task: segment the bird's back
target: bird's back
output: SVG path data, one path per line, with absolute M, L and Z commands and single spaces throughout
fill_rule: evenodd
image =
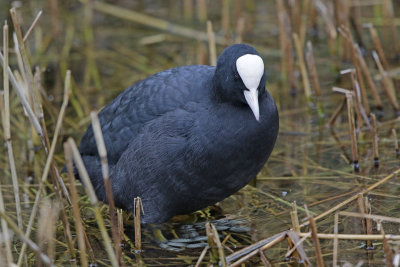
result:
M 208 92 L 215 67 L 199 65 L 193 66 L 185 66 L 166 70 L 153 75 L 129 87 L 99 112 L 99 119 L 107 150 L 109 164 L 112 165 L 116 163 L 129 144 L 147 123 L 165 114 L 181 107 L 189 101 L 193 101 L 198 102 L 207 101 L 209 92 Z M 93 132 L 92 126 L 90 126 L 82 138 L 79 150 L 83 156 L 97 156 L 98 154 Z

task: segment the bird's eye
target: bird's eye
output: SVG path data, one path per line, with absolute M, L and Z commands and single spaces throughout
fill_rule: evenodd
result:
M 237 73 L 234 74 L 234 79 L 237 80 L 241 79 L 240 78 L 239 74 Z

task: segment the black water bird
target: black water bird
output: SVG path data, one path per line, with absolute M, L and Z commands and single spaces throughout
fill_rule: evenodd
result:
M 166 221 L 175 215 L 189 213 L 220 201 L 242 188 L 257 175 L 266 162 L 274 146 L 279 126 L 278 112 L 274 101 L 265 88 L 266 78 L 263 61 L 254 48 L 244 44 L 236 44 L 225 49 L 218 59 L 216 67 L 199 65 L 178 67 L 160 72 L 138 82 L 127 89 L 99 112 L 99 117 L 108 155 L 111 182 L 116 206 L 134 212 L 134 197 L 141 196 L 144 210 L 142 223 L 160 223 Z M 98 154 L 92 127 L 90 126 L 81 141 L 79 149 L 97 195 L 102 201 L 106 201 L 100 158 Z

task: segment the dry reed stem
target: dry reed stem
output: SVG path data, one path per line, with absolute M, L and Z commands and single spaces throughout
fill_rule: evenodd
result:
M 73 139 L 69 137 L 68 143 L 71 148 L 73 156 L 74 161 L 77 168 L 82 181 L 85 187 L 85 189 L 88 195 L 96 217 L 96 221 L 98 225 L 103 239 L 103 243 L 105 247 L 107 253 L 113 267 L 119 266 L 116 256 L 112 248 L 112 244 L 105 227 L 104 222 L 99 206 L 99 202 L 96 195 L 87 172 L 84 164 L 78 149 Z
M 342 111 L 344 108 L 346 104 L 346 98 L 344 98 L 340 104 L 336 109 L 328 121 L 327 125 L 330 126 L 332 126 L 335 122 L 339 115 Z
M 299 222 L 298 217 L 297 206 L 295 200 L 292 204 L 292 211 L 290 212 L 291 218 L 293 229 L 294 231 L 299 232 L 300 232 Z
M 306 61 L 311 77 L 311 78 L 316 96 L 320 96 L 321 94 L 321 90 L 318 77 L 317 70 L 315 63 L 315 61 L 313 51 L 313 47 L 311 42 L 309 40 L 306 45 L 307 49 L 306 54 Z
M 265 267 L 270 267 L 271 265 L 270 263 L 266 257 L 264 253 L 261 249 L 258 250 L 260 257 L 262 263 L 263 263 Z
M 286 58 L 288 56 L 285 52 L 288 40 L 286 30 L 285 23 L 287 15 L 284 7 L 283 0 L 277 0 L 277 7 L 279 27 L 280 48 L 281 54 L 281 77 L 285 82 L 288 76 L 287 69 L 287 62 L 288 62 Z
M 392 0 L 384 0 L 383 3 L 384 9 L 383 9 L 386 16 L 385 20 L 387 20 L 391 31 L 389 34 L 391 36 L 392 40 L 392 46 L 394 54 L 397 56 L 399 52 L 398 47 L 399 45 L 395 20 L 394 8 Z
M 388 71 L 389 69 L 389 65 L 386 58 L 383 50 L 382 45 L 376 30 L 372 24 L 368 24 L 367 26 L 369 29 L 372 40 L 374 44 L 375 49 L 377 52 L 379 56 L 380 62 L 382 62 L 382 65 L 385 71 Z
M 191 0 L 184 0 L 183 3 L 183 15 L 186 20 L 192 20 L 193 18 L 193 1 Z
M 376 118 L 375 114 L 371 113 L 370 115 L 372 128 L 372 133 L 371 131 L 372 136 L 372 140 L 374 159 L 374 163 L 375 167 L 378 167 L 379 165 L 379 155 L 378 140 L 377 131 Z
M 363 194 L 359 193 L 358 196 L 358 203 L 359 209 L 361 214 L 369 214 L 368 210 L 367 209 L 366 204 L 364 200 Z M 364 233 L 365 234 L 367 235 L 372 234 L 370 227 L 369 227 L 371 224 L 370 218 L 368 223 L 366 218 L 362 218 L 362 225 Z M 371 248 L 372 246 L 372 242 L 369 240 L 366 241 L 366 246 L 367 248 Z
M 210 65 L 215 66 L 216 66 L 217 62 L 216 50 L 215 35 L 213 31 L 212 24 L 212 22 L 211 21 L 207 21 L 207 32 L 209 48 L 209 55 Z
M 352 57 L 353 64 L 355 68 L 355 72 L 356 78 L 358 82 L 360 94 L 361 96 L 359 101 L 361 102 L 363 106 L 366 113 L 368 114 L 370 113 L 370 109 L 366 90 L 362 74 L 362 70 L 360 65 L 359 60 L 356 44 L 353 43 L 352 46 L 353 50 Z
M 203 260 L 209 248 L 210 247 L 204 247 L 204 248 L 199 257 L 196 263 L 195 267 L 200 267 Z
M 349 133 L 351 140 L 351 147 L 352 151 L 353 163 L 354 171 L 359 172 L 358 150 L 356 131 L 354 123 L 353 106 L 353 102 L 352 95 L 348 94 L 346 94 L 347 105 L 348 117 L 348 121 Z
M 301 50 L 304 50 L 304 46 L 307 30 L 307 25 L 308 19 L 310 16 L 310 12 L 311 0 L 303 0 L 302 3 L 301 18 L 300 22 L 299 31 L 298 33 L 301 46 Z
M 23 230 L 22 216 L 21 209 L 18 178 L 17 174 L 12 143 L 11 137 L 10 114 L 10 101 L 9 80 L 9 76 L 6 68 L 3 68 L 3 74 L 4 106 L 4 119 L 3 123 L 4 127 L 4 138 L 7 146 L 9 163 L 10 168 L 13 187 L 18 225 L 21 230 Z M 8 26 L 6 23 L 3 27 L 3 46 L 4 60 L 3 65 L 8 67 L 9 57 L 8 46 L 9 42 L 8 37 Z
M 333 248 L 333 259 L 332 261 L 333 267 L 337 267 L 338 253 L 338 232 L 339 214 L 337 213 L 335 213 L 334 220 L 334 231 Z
M 209 247 L 211 248 L 212 258 L 218 261 L 219 261 L 219 265 L 222 266 L 226 267 L 227 265 L 225 257 L 225 255 L 222 244 L 220 240 L 219 235 L 216 228 L 213 224 L 208 222 L 207 224 L 206 222 L 206 229 Z
M 305 64 L 303 52 L 301 42 L 300 44 L 299 36 L 295 33 L 293 33 L 293 38 L 295 45 L 298 58 L 298 62 L 302 78 L 305 95 L 307 99 L 307 101 L 310 101 L 311 95 L 310 83 L 308 77 L 307 70 Z
M 136 197 L 135 199 L 134 197 L 134 202 L 135 212 L 134 216 L 135 236 L 135 249 L 139 251 L 141 251 L 142 246 L 141 235 L 141 211 L 143 211 L 143 209 L 142 202 L 140 197 Z
M 332 87 L 332 91 L 335 92 L 343 94 L 349 94 L 353 96 L 355 96 L 355 92 L 350 90 L 338 87 Z
M 1 218 L 1 227 L 3 239 L 3 243 L 5 247 L 6 255 L 6 261 L 9 266 L 11 266 L 13 263 L 13 257 L 11 247 L 11 239 L 9 229 L 6 220 L 3 218 Z M 0 211 L 1 213 L 5 213 L 4 198 L 3 200 L 2 188 L 0 184 Z
M 333 239 L 337 237 L 338 239 L 345 240 L 383 240 L 384 237 L 390 240 L 396 240 L 394 241 L 400 240 L 400 235 L 385 234 L 384 236 L 380 234 L 373 234 L 369 235 L 361 234 L 330 234 L 318 233 L 317 236 L 318 239 Z M 307 237 L 311 237 L 311 233 L 300 233 L 298 234 L 302 237 L 307 236 Z
M 212 238 L 214 239 L 215 243 L 217 246 L 219 257 L 219 261 L 220 259 L 219 265 L 221 265 L 224 267 L 228 266 L 227 265 L 225 257 L 225 255 L 222 244 L 221 243 L 218 232 L 214 224 L 211 224 Z
M 286 253 L 285 258 L 290 257 L 288 256 L 292 255 L 296 257 L 296 255 L 292 254 L 295 250 L 298 258 L 299 256 L 306 265 L 307 266 L 311 266 L 311 264 L 302 246 L 303 243 L 306 238 L 307 237 L 300 238 L 300 237 L 297 232 L 292 231 L 288 231 L 287 233 L 288 237 L 294 245 L 293 246 L 290 250 Z
M 219 261 L 219 254 L 218 249 L 215 238 L 212 236 L 214 235 L 213 231 L 211 227 L 212 224 L 208 222 L 205 224 L 207 239 L 208 245 L 210 249 L 210 256 L 211 262 L 216 263 Z
M 244 17 L 239 17 L 237 21 L 236 30 L 236 34 L 235 41 L 233 42 L 238 43 L 242 43 L 243 41 L 243 35 L 245 28 L 245 23 L 246 21 Z
M 328 210 L 320 214 L 313 219 L 318 220 L 332 213 L 351 202 L 358 198 L 358 194 L 355 194 Z M 385 177 L 377 182 L 371 185 L 365 189 L 359 192 L 359 193 L 366 194 L 382 184 L 386 182 L 396 176 L 400 173 L 400 168 Z M 301 227 L 305 226 L 309 224 L 307 220 L 306 222 L 303 223 L 299 226 Z
M 123 217 L 123 213 L 121 209 L 117 209 L 117 213 L 118 229 L 120 239 L 119 242 L 120 244 L 122 241 L 122 239 L 124 235 L 124 228 Z
M 393 262 L 393 253 L 388 241 L 386 237 L 385 238 L 385 234 L 382 224 L 381 226 L 381 233 L 383 237 L 382 241 L 383 245 L 383 248 L 385 256 L 386 261 L 385 264 L 388 267 L 394 267 Z
M 75 182 L 75 177 L 74 173 L 73 166 L 72 152 L 70 146 L 67 145 L 67 143 L 64 143 L 64 149 L 67 168 L 68 172 L 70 193 L 72 204 L 72 209 L 73 213 L 76 232 L 77 237 L 78 241 L 78 245 L 80 256 L 80 265 L 83 267 L 87 267 L 88 265 L 86 249 L 84 231 L 80 214 L 79 203 L 79 198 L 76 187 Z
M 22 40 L 24 42 L 26 41 L 29 36 L 29 35 L 35 26 L 39 19 L 42 13 L 42 10 L 40 10 L 34 20 L 29 28 L 25 34 Z
M 106 194 L 107 200 L 109 207 L 110 218 L 112 230 L 112 234 L 115 247 L 115 252 L 119 262 L 120 264 L 122 259 L 121 257 L 121 253 L 120 238 L 118 229 L 118 225 L 115 211 L 115 207 L 113 195 L 109 173 L 109 169 L 107 157 L 107 152 L 102 132 L 101 127 L 97 113 L 98 112 L 92 111 L 90 115 L 92 122 L 92 126 L 99 155 L 101 160 L 102 172 Z
M 236 267 L 240 265 L 251 258 L 259 253 L 259 250 L 264 251 L 269 248 L 280 242 L 286 238 L 286 232 L 283 232 L 276 235 L 269 239 L 273 239 L 270 242 L 264 245 L 260 248 L 257 248 L 241 258 L 235 262 L 234 262 L 228 266 L 232 267 Z M 231 262 L 233 257 L 232 256 L 238 252 L 234 252 L 236 253 L 232 254 L 226 258 L 226 259 L 228 263 Z
M 0 62 L 3 68 L 9 69 L 8 70 L 8 72 L 11 84 L 12 84 L 24 108 L 28 115 L 28 117 L 35 130 L 39 136 L 43 136 L 43 132 L 41 128 L 40 124 L 29 103 L 25 95 L 24 91 L 17 81 L 9 66 L 4 66 L 4 57 L 2 53 L 0 51 Z
M 56 224 L 60 208 L 59 205 L 50 203 L 50 199 L 44 199 L 41 206 L 39 219 L 38 220 L 37 239 L 37 243 L 40 250 L 45 252 L 52 262 L 54 262 L 55 249 L 54 238 L 56 227 L 55 222 Z M 37 265 L 40 266 L 41 264 L 40 257 L 37 262 Z M 71 266 L 76 266 L 76 262 L 72 262 Z
M 382 82 L 384 91 L 388 97 L 395 111 L 400 111 L 400 107 L 399 106 L 395 95 L 395 91 L 392 79 L 391 79 L 386 71 L 385 71 L 380 59 L 376 51 L 372 51 L 372 54 L 380 73 L 382 78 Z
M 400 219 L 398 218 L 385 216 L 373 214 L 363 213 L 349 212 L 345 211 L 341 211 L 337 213 L 342 216 L 349 216 L 354 217 L 371 219 L 377 222 L 381 222 L 386 221 L 386 222 L 399 223 L 400 225 Z
M 66 109 L 68 104 L 70 92 L 71 90 L 70 86 L 71 72 L 68 70 L 66 74 L 63 101 L 56 124 L 53 139 L 50 147 L 41 179 L 39 182 L 39 187 L 35 197 L 35 201 L 33 206 L 26 231 L 25 236 L 29 238 L 32 228 L 33 224 L 38 208 L 40 197 L 46 181 L 51 167 L 56 146 L 58 137 L 61 129 L 62 123 Z M 23 256 L 25 253 L 26 245 L 24 244 L 21 249 L 21 252 L 18 261 L 18 265 L 20 266 L 22 262 Z
M 38 96 L 39 96 L 37 89 L 34 84 L 34 80 L 32 70 L 29 59 L 29 55 L 23 40 L 21 28 L 15 8 L 11 8 L 10 12 L 16 35 L 14 39 L 15 47 L 15 52 L 20 56 L 22 63 L 21 73 L 22 73 L 27 86 L 28 92 L 27 94 L 29 99 L 31 100 L 31 104 L 36 115 L 40 123 L 43 118 L 43 112 L 38 100 L 39 100 Z
M 399 157 L 400 153 L 399 149 L 399 145 L 398 142 L 396 129 L 393 128 L 392 131 L 393 136 L 394 140 L 394 145 L 396 156 L 397 157 Z
M 205 22 L 207 19 L 207 0 L 197 0 L 197 16 L 200 22 Z
M 13 221 L 10 217 L 5 214 L 5 212 L 0 211 L 0 217 L 5 220 L 7 224 L 21 240 L 23 243 L 28 245 L 33 251 L 39 255 L 43 263 L 47 265 L 48 266 L 55 266 L 51 260 L 47 255 L 40 251 L 40 249 L 37 244 L 32 241 L 31 239 L 27 238 L 24 234 L 19 228 Z
M 40 138 L 43 147 L 47 155 L 49 154 L 50 142 L 47 133 L 46 125 L 43 116 L 43 112 L 40 101 L 40 94 L 35 86 L 27 51 L 22 40 L 22 35 L 15 8 L 12 8 L 10 11 L 17 37 L 15 43 L 16 47 L 15 51 L 22 59 L 23 66 L 22 67 L 26 84 L 28 85 L 29 95 L 31 96 L 34 113 L 31 109 L 31 105 L 28 104 L 23 106 L 28 109 L 28 114 L 32 124 Z M 51 171 L 51 177 L 55 186 L 55 192 L 61 203 L 61 192 L 63 193 L 69 204 L 71 203 L 69 195 L 65 185 L 59 174 L 54 162 L 52 162 Z M 61 217 L 64 223 L 64 226 L 68 226 L 68 221 L 63 210 L 61 212 Z M 23 103 L 26 97 L 18 95 Z M 13 84 L 13 76 L 10 74 L 11 81 Z M 38 125 L 35 125 L 36 120 Z M 9 68 L 9 74 L 11 71 Z
M 313 241 L 314 245 L 315 252 L 317 265 L 319 267 L 323 267 L 324 265 L 321 248 L 319 240 L 317 236 L 317 230 L 314 218 L 313 217 L 309 217 L 310 226 L 311 230 L 311 237 Z
M 230 11 L 231 1 L 233 0 L 222 0 L 221 17 L 221 27 L 224 34 L 225 44 L 225 45 L 229 45 L 230 35 Z
M 368 118 L 367 113 L 363 106 L 362 102 L 362 96 L 361 92 L 362 92 L 360 85 L 357 79 L 357 72 L 352 72 L 351 75 L 352 82 L 355 99 L 358 127 L 359 128 L 363 127 L 362 126 L 364 122 L 368 128 L 371 129 L 371 125 Z M 369 110 L 369 106 L 367 102 L 368 111 Z
M 357 55 L 359 65 L 364 76 L 370 89 L 375 102 L 375 104 L 378 109 L 382 109 L 383 105 L 377 89 L 375 84 L 372 78 L 372 76 L 369 70 L 364 58 L 358 45 L 356 44 L 355 43 L 355 48 Z
M 206 32 L 199 31 L 163 20 L 138 12 L 124 8 L 109 4 L 101 2 L 92 2 L 92 8 L 103 13 L 140 24 L 144 25 L 185 37 L 192 39 L 203 41 L 208 41 L 208 37 Z M 225 45 L 225 38 L 216 35 L 216 43 L 221 45 Z
M 331 18 L 330 14 L 329 14 L 327 6 L 321 0 L 317 0 L 313 2 L 315 3 L 314 4 L 319 11 L 320 13 L 321 18 L 324 20 L 327 26 L 327 32 L 330 40 L 336 40 L 337 36 L 337 33 L 336 28 L 333 21 L 333 18 Z

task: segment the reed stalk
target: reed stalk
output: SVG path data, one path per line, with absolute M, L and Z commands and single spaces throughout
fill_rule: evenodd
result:
M 62 123 L 66 109 L 68 104 L 70 92 L 70 78 L 71 76 L 70 71 L 67 71 L 64 89 L 64 93 L 63 102 L 59 114 L 57 121 L 51 146 L 46 161 L 42 176 L 39 182 L 39 187 L 35 197 L 34 205 L 33 205 L 27 228 L 25 234 L 26 238 L 29 238 L 33 225 L 34 219 L 38 210 L 38 205 L 40 201 L 40 197 L 46 182 L 47 178 L 49 174 L 54 154 L 59 134 L 61 129 Z M 25 254 L 26 244 L 24 244 L 21 249 L 20 255 L 18 261 L 18 267 L 22 264 L 23 255 Z
M 216 66 L 217 62 L 216 50 L 215 35 L 213 31 L 212 24 L 212 22 L 211 21 L 207 21 L 207 33 L 208 39 L 209 49 L 210 65 L 215 66 Z
M 11 247 L 11 239 L 9 230 L 7 222 L 4 218 L 1 218 L 1 227 L 3 240 L 2 244 L 3 243 L 5 247 L 6 259 L 6 261 L 9 266 L 12 266 L 14 263 Z M 2 191 L 2 187 L 0 184 L 0 213 L 6 214 L 4 213 L 6 213 Z
M 141 199 L 140 197 L 136 197 L 135 199 L 134 197 L 134 202 L 135 212 L 134 216 L 135 236 L 135 248 L 137 251 L 141 251 L 142 249 L 142 243 L 141 234 L 142 236 L 141 229 L 141 212 L 143 212 L 143 208 Z
M 313 217 L 311 216 L 309 219 L 311 231 L 311 237 L 313 241 L 315 252 L 317 264 L 318 267 L 323 267 L 324 265 L 320 243 L 317 234 L 317 230 L 315 221 Z
M 204 248 L 199 257 L 195 265 L 195 267 L 200 267 L 205 256 L 209 248 L 208 246 Z
M 69 184 L 71 198 L 72 204 L 72 209 L 73 213 L 76 232 L 78 242 L 78 246 L 80 255 L 80 266 L 87 267 L 88 265 L 86 249 L 85 240 L 84 229 L 81 218 L 79 206 L 79 198 L 76 187 L 75 182 L 75 177 L 73 167 L 73 163 L 72 152 L 69 146 L 64 142 L 64 148 L 67 170 L 68 170 Z
M 28 245 L 34 252 L 38 254 L 40 258 L 45 265 L 53 267 L 55 266 L 51 259 L 45 254 L 41 252 L 39 246 L 30 239 L 25 236 L 24 234 L 8 215 L 4 212 L 0 211 L 0 217 L 5 220 L 9 228 L 11 228 L 14 233 L 20 238 L 23 243 Z
M 85 189 L 90 199 L 91 204 L 96 217 L 96 221 L 100 230 L 104 245 L 110 261 L 113 267 L 119 266 L 116 256 L 112 247 L 111 241 L 108 235 L 101 212 L 99 205 L 99 202 L 96 195 L 87 172 L 80 154 L 78 149 L 73 139 L 69 138 L 67 142 L 70 147 L 72 151 L 73 159 L 77 168 L 82 181 L 85 187 Z
M 364 76 L 370 89 L 375 102 L 375 106 L 379 109 L 383 108 L 382 102 L 375 84 L 372 78 L 372 76 L 369 70 L 364 58 L 358 45 L 356 43 L 355 45 L 355 49 L 357 56 L 359 65 Z
M 29 28 L 25 34 L 22 41 L 25 42 L 29 36 L 31 32 L 36 25 L 38 21 L 42 14 L 42 11 L 40 10 L 34 20 Z
M 367 208 L 366 203 L 365 201 L 362 193 L 359 193 L 358 196 L 358 203 L 359 209 L 361 214 L 369 214 L 369 212 Z M 371 220 L 364 217 L 362 219 L 362 223 L 364 234 L 368 235 L 373 233 L 372 232 L 371 230 L 372 228 L 372 224 Z M 366 243 L 366 247 L 368 248 L 372 248 L 372 242 L 369 240 L 367 240 Z
M 13 185 L 13 189 L 15 201 L 15 205 L 18 225 L 21 230 L 23 229 L 22 217 L 20 200 L 19 185 L 14 156 L 13 146 L 11 138 L 10 113 L 10 99 L 9 80 L 9 76 L 6 68 L 3 68 L 3 72 L 4 104 L 4 138 L 7 146 L 9 163 L 11 174 L 12 181 Z M 3 27 L 3 46 L 4 60 L 3 65 L 8 67 L 9 57 L 8 59 L 9 52 L 8 43 L 9 45 L 8 36 L 8 26 L 6 23 Z
M 121 253 L 120 238 L 118 228 L 118 224 L 116 215 L 115 211 L 115 207 L 113 195 L 109 173 L 109 167 L 107 157 L 107 152 L 97 112 L 93 111 L 91 113 L 92 126 L 98 151 L 101 161 L 102 172 L 106 194 L 107 200 L 109 207 L 110 218 L 112 230 L 112 234 L 115 247 L 115 253 L 118 259 L 120 264 L 122 259 L 121 257 Z
M 207 18 L 207 0 L 197 0 L 197 16 L 200 22 L 206 22 Z
M 388 74 L 385 70 L 380 58 L 376 52 L 377 51 L 373 51 L 372 54 L 374 59 L 382 78 L 382 83 L 384 91 L 389 99 L 389 100 L 395 111 L 395 112 L 399 112 L 400 108 L 398 102 L 396 98 L 395 91 L 392 79 L 390 78 Z
M 293 37 L 293 38 L 296 49 L 298 60 L 298 62 L 302 78 L 305 95 L 308 102 L 312 101 L 311 100 L 311 94 L 310 83 L 308 77 L 307 70 L 305 64 L 303 52 L 301 42 L 300 44 L 299 36 L 295 33 L 294 32 Z
M 334 231 L 333 248 L 333 259 L 332 261 L 333 267 L 337 267 L 338 253 L 338 232 L 339 214 L 337 213 L 335 213 L 334 220 Z
M 317 68 L 316 68 L 314 56 L 312 43 L 309 40 L 306 45 L 307 50 L 306 51 L 306 61 L 313 85 L 316 97 L 321 95 L 321 90 L 318 77 Z
M 379 157 L 378 140 L 377 131 L 376 118 L 375 114 L 372 113 L 370 114 L 372 129 L 371 128 L 373 151 L 374 159 L 374 163 L 375 167 L 379 167 Z
M 398 142 L 396 129 L 393 128 L 392 130 L 392 134 L 394 139 L 394 145 L 396 157 L 399 157 L 400 153 L 399 149 L 399 145 Z
M 360 168 L 359 166 L 358 151 L 357 139 L 356 135 L 356 131 L 354 123 L 353 106 L 353 99 L 351 94 L 346 94 L 347 106 L 348 121 L 349 133 L 351 140 L 351 145 L 353 160 L 353 167 L 355 172 L 359 172 Z

